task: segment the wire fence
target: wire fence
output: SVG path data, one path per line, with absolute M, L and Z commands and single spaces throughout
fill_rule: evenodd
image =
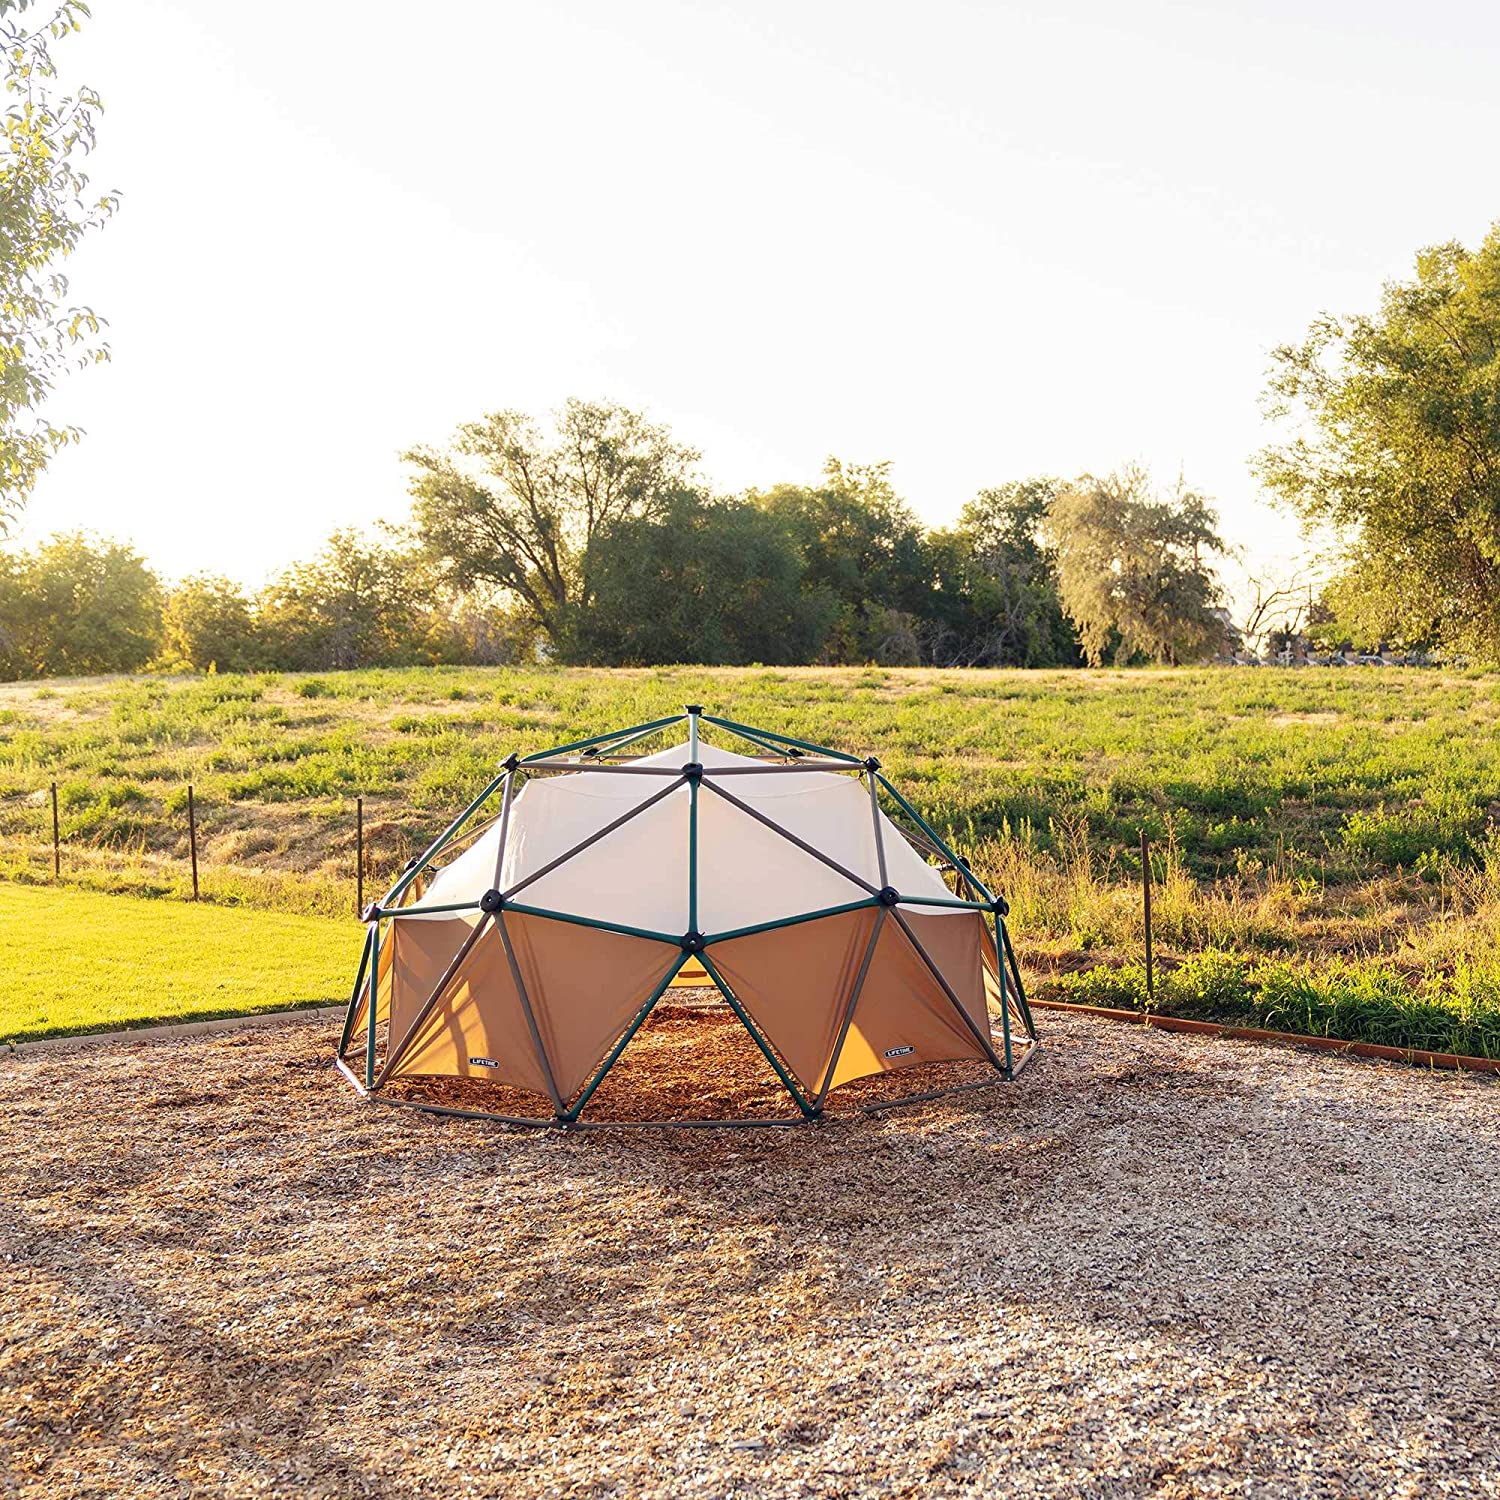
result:
M 352 887 L 352 913 L 358 917 L 366 911 L 366 887 L 373 873 L 371 845 L 366 833 L 365 798 L 356 794 L 351 810 L 354 834 L 354 857 L 347 877 Z M 1142 911 L 1141 932 L 1145 961 L 1148 992 L 1154 990 L 1152 884 L 1152 851 L 1148 835 L 1143 829 L 1139 833 Z M 183 823 L 177 833 L 186 832 L 188 847 L 188 869 L 192 902 L 203 899 L 200 866 L 199 807 L 193 783 L 186 784 L 183 802 Z M 54 883 L 64 883 L 64 853 L 69 847 L 62 833 L 58 782 L 51 781 L 48 788 L 51 816 L 51 872 Z M 409 851 L 403 839 L 401 848 L 387 851 L 392 857 L 392 869 L 405 867 Z M 156 864 L 170 866 L 171 856 L 155 856 Z M 96 856 L 101 852 L 97 844 L 87 844 L 88 854 Z M 169 820 L 173 815 L 167 810 L 162 816 Z M 156 895 L 171 895 L 170 891 L 157 891 Z
M 67 884 L 71 877 L 96 873 L 101 858 L 129 859 L 132 854 L 143 858 L 143 852 L 109 847 L 91 839 L 75 843 L 65 837 L 58 781 L 48 784 L 46 801 L 50 809 L 50 872 L 52 883 Z M 205 862 L 200 870 L 201 838 L 200 805 L 194 784 L 188 783 L 180 799 L 181 817 L 176 819 L 170 805 L 161 813 L 161 823 L 179 838 L 186 835 L 187 857 L 185 868 L 180 856 L 157 853 L 150 856 L 151 867 L 159 869 L 175 868 L 186 875 L 187 900 L 205 900 L 204 877 L 211 867 Z M 355 916 L 365 910 L 365 888 L 372 875 L 372 851 L 366 834 L 364 796 L 353 797 L 352 816 L 354 839 L 352 867 L 347 873 Z M 170 896 L 175 892 L 157 889 L 152 894 Z M 31 844 L 33 861 L 41 853 Z M 251 869 L 249 874 L 269 874 Z

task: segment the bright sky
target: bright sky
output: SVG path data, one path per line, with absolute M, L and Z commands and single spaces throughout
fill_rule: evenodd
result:
M 1257 402 L 1271 346 L 1300 334 L 1318 310 L 1368 307 L 1423 243 L 1478 239 L 1500 210 L 1491 164 L 1500 126 L 1500 7 L 1400 0 L 1135 0 L 923 4 L 613 0 L 353 6 L 310 0 L 289 11 L 187 0 L 97 0 L 95 22 L 57 49 L 67 79 L 97 86 L 108 104 L 93 178 L 125 195 L 119 218 L 73 262 L 74 290 L 109 318 L 114 363 L 69 379 L 51 414 L 87 427 L 85 444 L 61 457 L 33 500 L 23 539 L 78 525 L 132 540 L 170 576 L 210 568 L 255 583 L 338 527 L 405 515 L 401 447 L 444 438 L 459 421 L 505 406 L 544 412 L 572 393 L 640 405 L 704 453 L 704 473 L 723 489 L 815 478 L 825 455 L 893 462 L 897 486 L 929 523 L 949 522 L 976 488 L 1039 472 L 1067 475 L 1137 459 L 1216 496 L 1230 537 L 1263 558 L 1296 552 L 1295 527 L 1260 500 L 1246 462 L 1264 438 Z

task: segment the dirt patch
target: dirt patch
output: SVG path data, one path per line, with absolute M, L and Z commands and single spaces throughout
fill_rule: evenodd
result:
M 1045 1051 L 1017 1083 L 892 1112 L 774 1133 L 526 1132 L 360 1102 L 327 1063 L 333 1033 L 316 1024 L 0 1063 L 1 1291 L 7 1312 L 0 1344 L 0 1492 L 15 1496 L 592 1497 L 959 1495 L 1218 1496 L 1495 1495 L 1500 1489 L 1493 1299 L 1500 1263 L 1492 1212 L 1500 1192 L 1500 1090 L 1489 1082 L 1048 1015 Z
M 1285 727 L 1300 725 L 1327 725 L 1339 722 L 1340 716 L 1336 711 L 1306 711 L 1304 712 L 1283 712 L 1272 715 L 1264 721 L 1272 726 Z

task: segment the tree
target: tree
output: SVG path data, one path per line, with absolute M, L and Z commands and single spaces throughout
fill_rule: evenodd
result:
M 462 591 L 481 583 L 495 586 L 521 601 L 538 624 L 560 648 L 593 603 L 592 542 L 598 532 L 620 521 L 659 516 L 669 498 L 688 486 L 698 454 L 673 442 L 667 430 L 622 407 L 571 400 L 560 410 L 550 437 L 530 417 L 515 411 L 499 411 L 460 428 L 447 452 L 417 446 L 403 456 L 416 470 L 412 483 L 415 532 L 448 581 Z
M 1313 582 L 1304 570 L 1296 570 L 1290 576 L 1276 577 L 1250 576 L 1246 581 L 1242 612 L 1234 627 L 1234 634 L 1247 649 L 1258 656 L 1269 650 L 1283 649 L 1279 643 L 1286 643 L 1288 647 L 1300 637 L 1312 614 L 1314 605 Z
M 1216 530 L 1217 519 L 1203 497 L 1180 486 L 1172 498 L 1158 498 L 1144 469 L 1131 465 L 1102 479 L 1086 476 L 1063 488 L 1048 508 L 1047 532 L 1056 554 L 1059 591 L 1063 609 L 1076 628 L 1086 659 L 1098 666 L 1109 653 L 1121 665 L 1137 653 L 1157 662 L 1176 664 L 1209 656 L 1224 646 L 1228 629 L 1218 583 L 1206 555 L 1225 550 Z
M 462 595 L 454 595 L 440 588 L 426 642 L 431 661 L 455 665 L 511 665 L 537 662 L 539 656 L 540 632 L 535 621 L 506 598 L 493 598 L 487 590 L 474 590 Z
M 1052 479 L 1036 478 L 981 490 L 964 508 L 956 530 L 935 532 L 926 539 L 933 589 L 924 659 L 935 665 L 1002 666 L 1076 665 L 1078 658 L 1077 643 L 1058 598 L 1055 561 L 1040 532 L 1059 485 Z
M 0 8 L 0 38 L 7 64 L 5 88 L 10 101 L 0 122 L 0 534 L 23 506 L 53 453 L 82 434 L 76 427 L 55 425 L 36 412 L 66 368 L 107 359 L 108 347 L 98 341 L 101 322 L 89 307 L 68 305 L 68 281 L 58 268 L 88 232 L 102 224 L 117 208 L 116 195 L 91 196 L 88 178 L 76 163 L 92 148 L 101 101 L 91 88 L 58 97 L 51 86 L 57 74 L 49 46 L 77 29 L 90 10 L 79 0 L 65 0 L 43 24 L 28 28 L 16 18 L 31 7 L 30 0 L 14 0 Z
M 334 532 L 316 559 L 290 567 L 262 592 L 257 602 L 260 627 L 275 665 L 296 670 L 322 670 L 417 663 L 431 658 L 426 646 L 433 589 L 422 560 L 396 549 L 365 540 L 352 530 Z
M 0 569 L 0 665 L 11 678 L 135 671 L 146 665 L 157 652 L 160 634 L 161 592 L 158 580 L 134 550 L 122 544 L 77 533 L 52 537 L 33 552 L 11 555 Z
M 1377 314 L 1317 318 L 1304 341 L 1275 349 L 1265 408 L 1285 437 L 1259 454 L 1258 469 L 1265 483 L 1309 523 L 1331 524 L 1347 538 L 1354 572 L 1371 592 L 1362 604 L 1368 625 L 1384 610 L 1384 635 L 1411 634 L 1409 614 L 1414 594 L 1444 643 L 1500 657 L 1500 228 L 1498 223 L 1474 253 L 1453 242 L 1419 252 L 1413 279 L 1386 285 Z
M 161 656 L 164 666 L 235 672 L 255 671 L 268 664 L 265 644 L 249 601 L 238 584 L 220 576 L 201 574 L 184 579 L 167 596 L 163 606 Z
M 832 662 L 897 661 L 916 651 L 913 620 L 926 610 L 931 587 L 921 525 L 890 484 L 889 463 L 856 466 L 831 457 L 825 463 L 822 484 L 815 488 L 784 484 L 763 492 L 752 491 L 746 498 L 782 526 L 796 544 L 802 560 L 805 587 L 833 601 L 837 615 L 823 647 L 824 659 Z
M 1370 652 L 1389 646 L 1400 649 L 1425 651 L 1444 642 L 1461 643 L 1463 635 L 1451 633 L 1452 618 L 1439 592 L 1415 586 L 1403 562 L 1357 543 L 1343 570 L 1327 582 L 1318 601 L 1318 636 L 1332 646 L 1352 645 Z
M 741 500 L 706 500 L 687 490 L 673 497 L 657 517 L 619 517 L 595 534 L 589 562 L 594 591 L 593 608 L 579 622 L 572 653 L 581 661 L 611 665 L 676 663 L 727 664 L 796 664 L 814 661 L 831 618 L 832 602 L 825 594 L 802 589 L 802 563 L 795 545 L 775 519 Z

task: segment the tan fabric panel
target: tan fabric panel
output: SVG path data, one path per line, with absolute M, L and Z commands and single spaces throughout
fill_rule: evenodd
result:
M 979 1029 L 988 1037 L 988 1006 L 983 964 L 988 926 L 979 912 L 923 913 L 918 909 L 902 908 L 902 913 L 922 947 L 941 973 Z
M 513 912 L 505 917 L 519 966 L 559 1090 L 565 1099 L 575 1094 L 601 1062 L 611 1046 L 681 956 L 681 949 L 654 941 Z
M 549 1091 L 513 980 L 499 930 L 492 921 L 472 947 L 441 998 L 406 1046 L 390 1076 L 438 1075 L 480 1078 L 514 1085 L 545 1096 Z M 433 978 L 435 984 L 453 956 L 450 952 Z
M 862 1076 L 931 1062 L 984 1057 L 982 1050 L 895 920 L 885 921 L 833 1078 L 834 1087 Z M 938 944 L 946 950 L 950 942 L 956 950 L 961 945 L 945 935 Z M 977 955 L 978 937 L 971 927 L 969 938 Z M 960 917 L 954 925 L 969 925 Z
M 822 1084 L 853 984 L 876 918 L 875 908 L 868 908 L 713 944 L 709 954 L 724 979 L 808 1093 L 816 1093 Z
M 472 931 L 473 921 L 457 917 L 449 919 L 428 918 L 407 920 L 395 919 L 387 928 L 383 941 L 377 1017 L 384 1013 L 381 1007 L 389 1007 L 392 1044 L 399 1044 L 450 963 Z

